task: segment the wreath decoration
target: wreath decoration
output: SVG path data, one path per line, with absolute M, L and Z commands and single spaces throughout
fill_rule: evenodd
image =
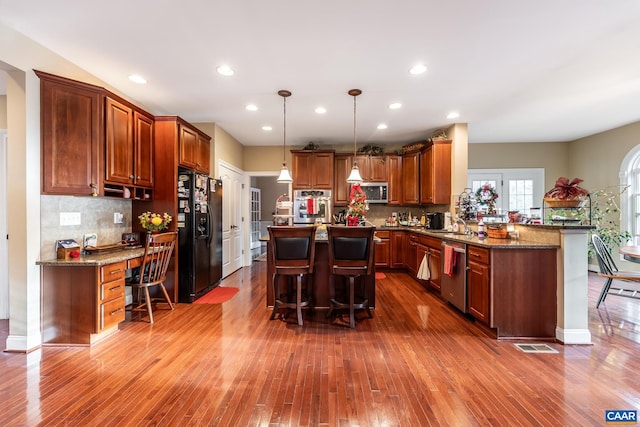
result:
M 495 200 L 499 197 L 494 187 L 489 184 L 484 184 L 479 188 L 478 188 L 476 192 L 476 196 L 478 204 L 488 206 L 490 211 L 492 211 L 495 204 Z

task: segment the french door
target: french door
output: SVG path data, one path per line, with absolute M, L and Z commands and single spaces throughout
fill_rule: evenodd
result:
M 528 215 L 531 208 L 540 207 L 544 193 L 544 168 L 528 168 L 524 169 L 468 169 L 468 186 L 474 194 L 483 184 L 488 184 L 494 187 L 499 196 L 496 200 L 496 207 L 499 212 L 518 211 L 524 215 Z

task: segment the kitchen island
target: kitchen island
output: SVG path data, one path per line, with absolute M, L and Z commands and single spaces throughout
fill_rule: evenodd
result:
M 330 305 L 330 300 L 335 297 L 334 291 L 337 280 L 342 282 L 343 278 L 334 276 L 330 271 L 329 265 L 328 242 L 326 235 L 322 235 L 317 232 L 315 243 L 315 253 L 313 279 L 312 279 L 314 307 L 318 309 L 329 309 Z M 272 278 L 274 273 L 274 266 L 271 260 L 272 245 L 268 236 L 264 236 L 259 240 L 267 243 L 267 276 L 266 280 L 267 288 L 267 296 L 266 305 L 269 309 L 273 307 L 274 301 Z M 365 289 L 365 295 L 369 302 L 369 309 L 375 309 L 375 267 L 370 274 L 363 277 Z M 287 278 L 282 275 L 279 279 L 280 283 L 284 284 Z

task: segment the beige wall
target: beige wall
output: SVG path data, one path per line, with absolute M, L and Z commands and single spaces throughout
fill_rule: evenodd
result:
M 222 128 L 219 126 L 215 126 L 215 133 L 213 137 L 215 140 L 215 157 L 214 161 L 215 169 L 215 177 L 219 176 L 218 163 L 221 160 L 241 170 L 247 170 L 244 166 L 244 162 L 243 155 L 245 147 L 232 136 Z
M 619 176 L 621 164 L 624 158 L 630 150 L 640 143 L 640 122 L 632 124 L 580 139 L 569 144 L 571 155 L 569 161 L 572 177 L 579 177 L 585 180 L 583 186 L 591 191 L 619 185 Z
M 468 153 L 468 169 L 520 168 L 545 168 L 545 191 L 553 187 L 555 182 L 558 177 L 572 175 L 569 159 L 571 144 L 562 142 L 553 142 L 549 143 L 495 143 L 469 144 Z

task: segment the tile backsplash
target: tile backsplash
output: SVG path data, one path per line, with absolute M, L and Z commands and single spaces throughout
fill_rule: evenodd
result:
M 82 246 L 83 234 L 98 233 L 98 246 L 120 242 L 122 233 L 132 231 L 132 201 L 104 198 L 41 195 L 41 237 L 40 260 L 56 258 L 55 241 L 63 239 L 74 239 Z M 80 225 L 61 225 L 60 213 L 80 213 Z M 121 224 L 114 224 L 114 213 L 121 213 L 123 216 Z

